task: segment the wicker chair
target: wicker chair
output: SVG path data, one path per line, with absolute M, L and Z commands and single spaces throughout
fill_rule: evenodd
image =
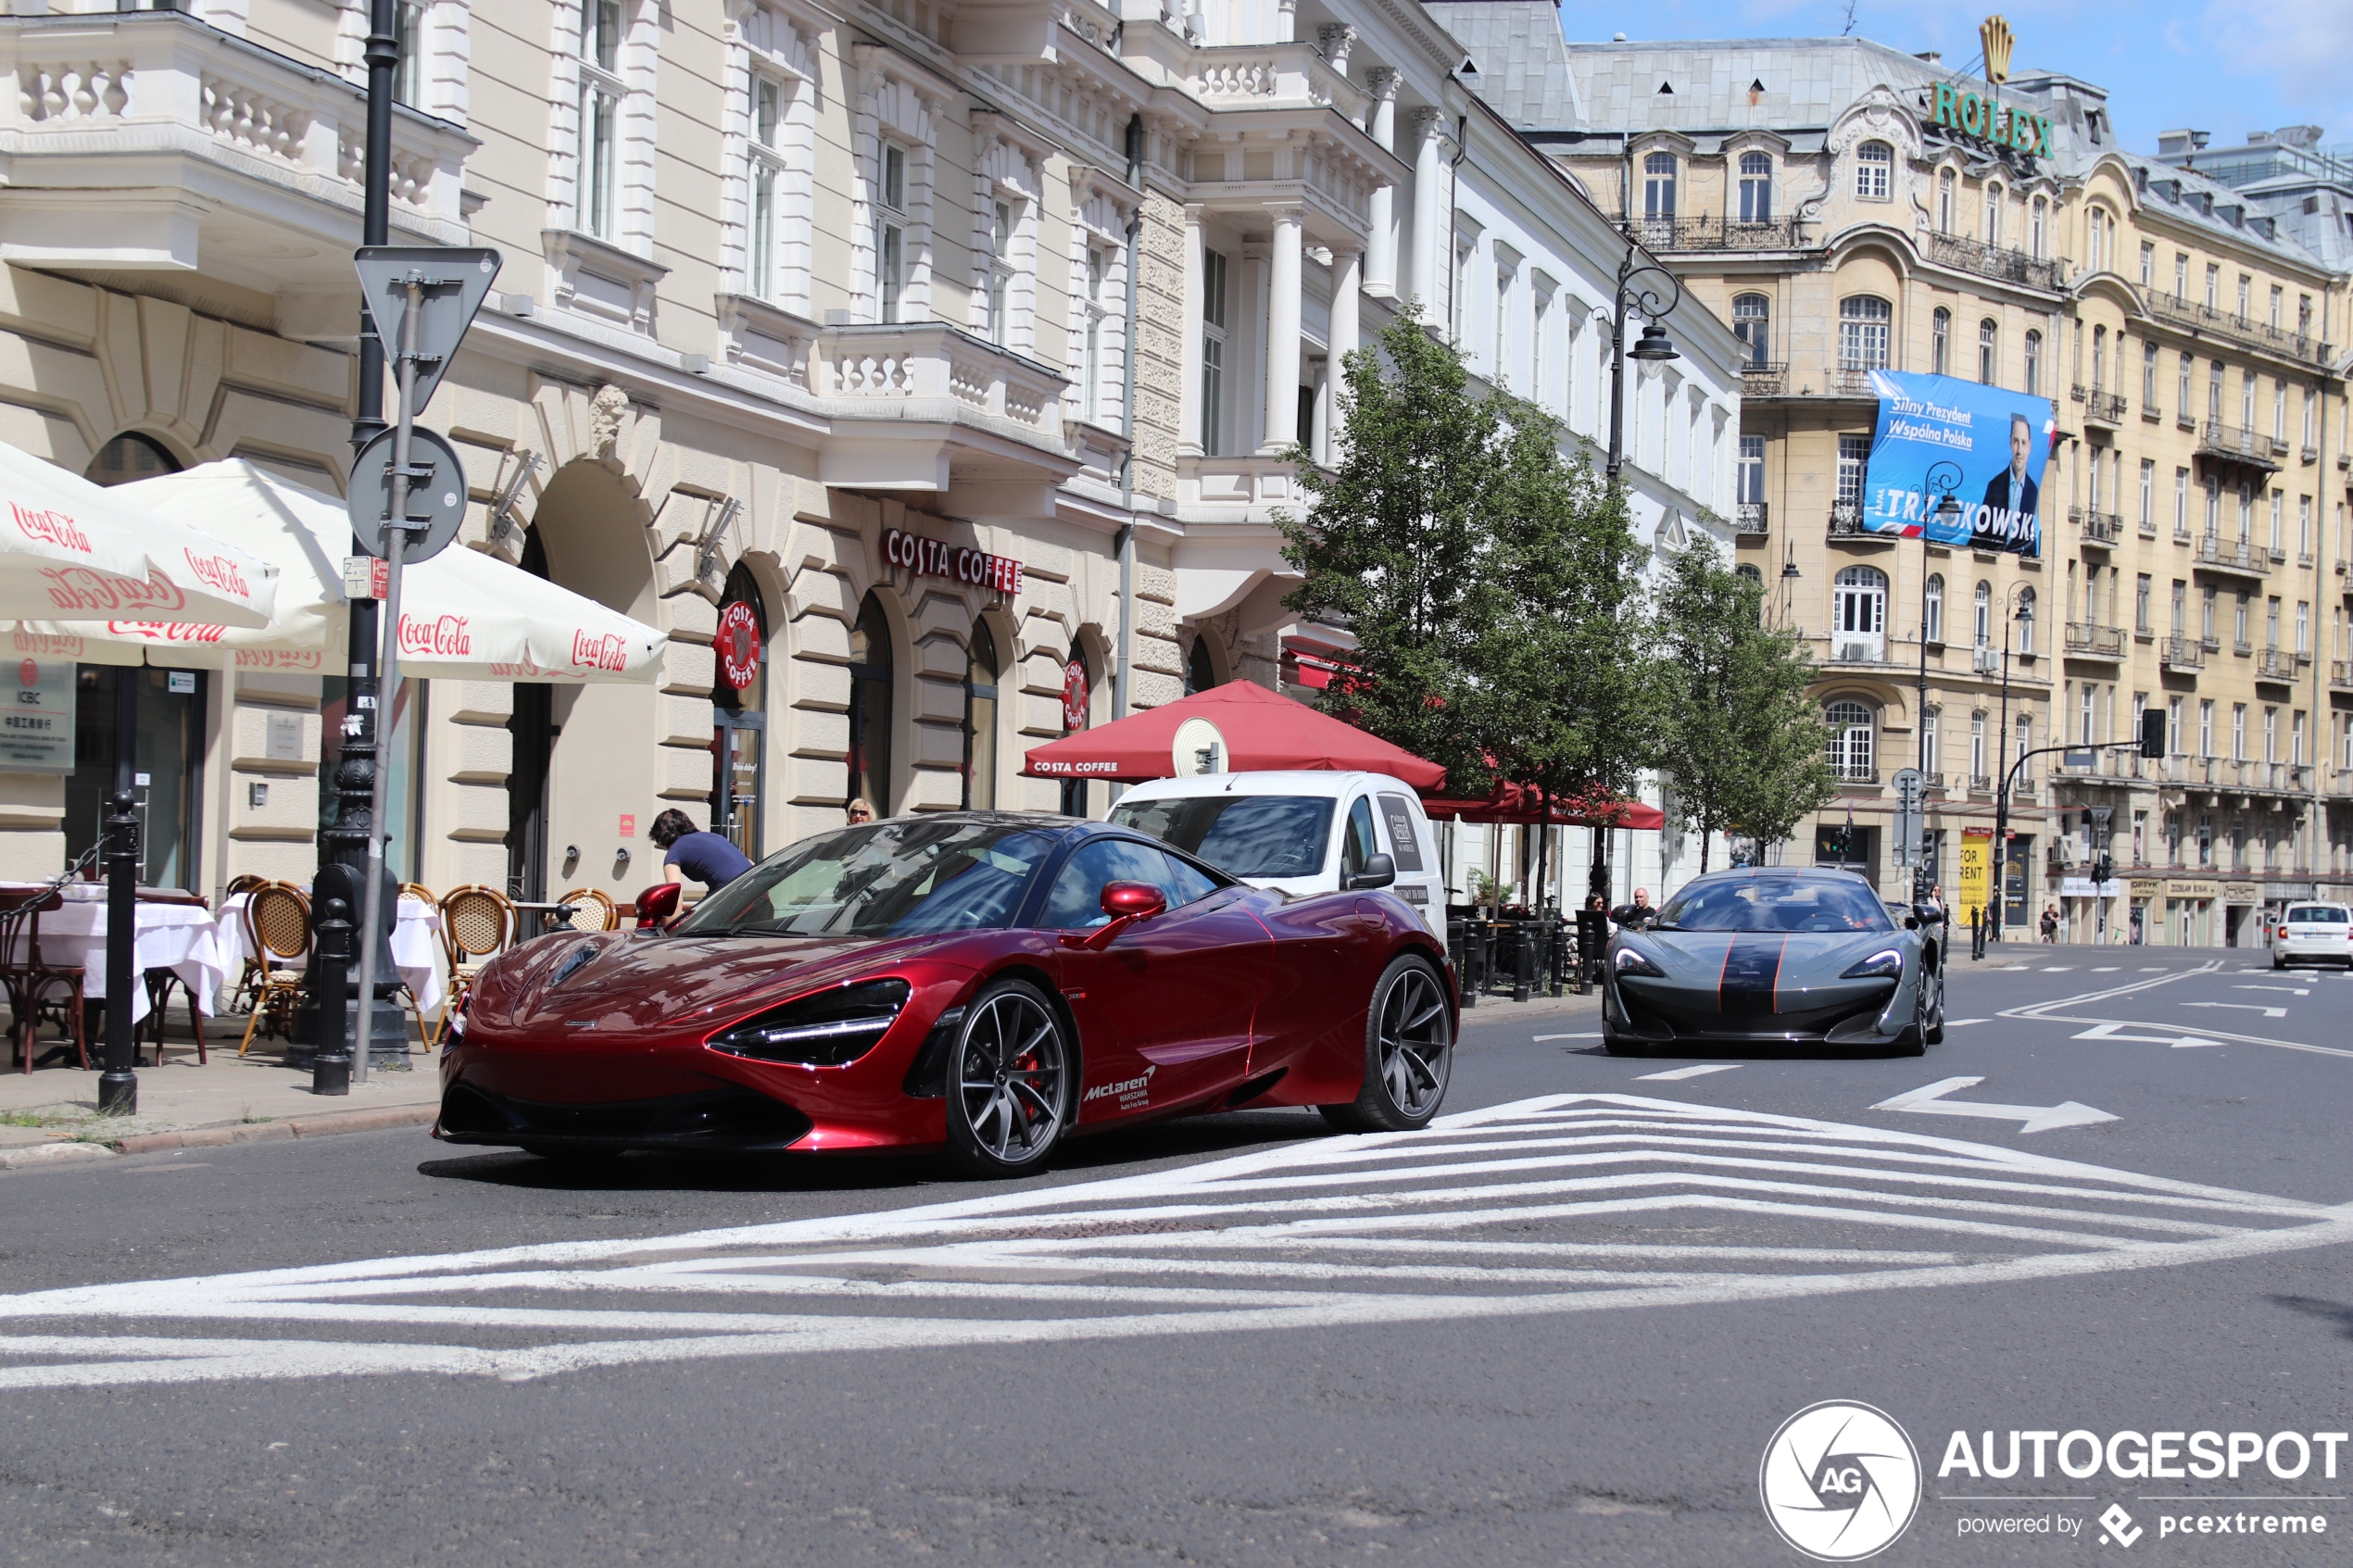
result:
M 250 893 L 266 884 L 269 879 L 255 873 L 242 873 L 227 883 L 223 894 L 224 899 L 246 893 Z
M 518 913 L 504 893 L 484 885 L 471 884 L 451 890 L 441 899 L 442 943 L 448 972 L 449 988 L 429 1049 L 440 1043 L 450 1017 L 484 965 L 515 943 Z
M 572 913 L 566 923 L 569 929 L 585 932 L 611 931 L 619 928 L 620 915 L 616 901 L 600 888 L 580 888 L 564 893 L 558 901 L 571 908 Z
M 10 961 L 7 985 L 20 1047 L 21 1071 L 29 1073 L 32 1068 L 38 1027 L 44 1018 L 57 1024 L 61 1036 L 71 1040 L 80 1067 L 87 1072 L 89 1063 L 84 990 L 85 972 L 82 967 L 51 963 L 42 956 L 39 931 L 41 914 L 62 908 L 62 897 L 52 888 L 25 900 L 16 911 L 6 939 L 0 946 Z M 23 948 L 22 960 L 15 960 L 19 935 Z
M 240 1047 L 239 1057 L 245 1056 L 257 1030 L 264 1026 L 281 1037 L 290 1037 L 302 987 L 302 962 L 308 959 L 312 945 L 308 898 L 289 884 L 270 883 L 254 891 L 244 912 L 249 946 L 260 968 L 248 1026 Z

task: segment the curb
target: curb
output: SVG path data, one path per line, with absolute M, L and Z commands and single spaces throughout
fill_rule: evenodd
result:
M 212 1148 L 254 1142 L 318 1137 L 432 1123 L 438 1112 L 437 1103 L 303 1116 L 280 1121 L 131 1135 L 109 1143 L 61 1142 L 0 1150 L 0 1170 L 82 1162 L 165 1150 Z

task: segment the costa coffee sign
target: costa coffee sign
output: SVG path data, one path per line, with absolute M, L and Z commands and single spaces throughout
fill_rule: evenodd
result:
M 749 687 L 757 678 L 761 649 L 760 630 L 753 606 L 738 599 L 722 607 L 713 646 L 722 675 L 733 689 L 740 691 Z
M 932 576 L 984 587 L 1007 595 L 1018 595 L 1024 586 L 1024 568 L 1020 560 L 963 546 L 955 546 L 895 529 L 886 530 L 883 542 L 885 559 L 891 566 L 908 569 L 916 574 Z

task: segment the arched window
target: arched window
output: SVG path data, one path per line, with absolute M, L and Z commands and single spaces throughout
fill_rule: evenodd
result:
M 1839 700 L 1827 705 L 1824 717 L 1828 730 L 1828 758 L 1835 778 L 1844 781 L 1869 781 L 1873 777 L 1877 715 L 1869 706 L 1855 700 Z
M 877 596 L 867 594 L 850 636 L 850 696 L 848 771 L 848 796 L 868 801 L 877 818 L 893 815 L 891 746 L 893 732 L 893 649 L 887 615 Z
M 1856 195 L 1862 199 L 1881 201 L 1890 199 L 1893 181 L 1894 153 L 1891 144 L 1879 141 L 1867 141 L 1856 148 Z
M 2108 328 L 2104 325 L 2095 325 L 2093 336 L 2092 369 L 2092 390 L 2096 393 L 2105 391 L 2108 351 Z
M 1770 156 L 1761 151 L 1743 154 L 1739 163 L 1740 185 L 1740 220 L 1744 223 L 1768 224 L 1773 218 L 1772 163 Z
M 2031 587 L 2020 587 L 2018 595 L 2016 647 L 2020 655 L 2030 656 L 2035 654 L 2034 634 L 2036 602 L 2035 591 Z
M 964 690 L 963 803 L 966 809 L 993 809 L 997 803 L 997 729 L 999 663 L 996 640 L 984 621 L 975 621 L 971 628 Z
M 143 434 L 128 431 L 110 439 L 101 446 L 85 470 L 85 477 L 103 487 L 181 471 L 182 465 L 158 443 Z
M 2092 272 L 2102 270 L 2105 265 L 2108 220 L 2105 209 L 2095 205 L 2089 207 L 2087 213 L 2087 242 L 2086 270 Z
M 1744 294 L 1736 296 L 1732 303 L 1733 330 L 1737 338 L 1746 345 L 1747 363 L 1761 366 L 1770 363 L 1770 300 L 1762 294 Z
M 2037 260 L 2045 256 L 2047 207 L 2045 198 L 2037 195 L 2032 202 L 2030 222 L 2030 254 Z
M 1926 641 L 1937 644 L 1944 643 L 1944 580 L 1941 573 L 1929 575 L 1924 587 L 1923 601 L 1923 628 Z
M 1877 659 L 1883 646 L 1888 579 L 1876 568 L 1857 565 L 1842 569 L 1834 579 L 1832 629 L 1833 657 Z
M 1949 234 L 1953 232 L 1956 172 L 1948 168 L 1941 170 L 1939 175 L 1936 217 L 1937 232 Z
M 2041 331 L 2029 330 L 2024 338 L 2024 391 L 2030 395 L 2040 395 L 2040 374 L 2044 339 Z
M 1856 295 L 1841 301 L 1840 367 L 1843 372 L 1887 369 L 1893 308 L 1888 301 L 1869 295 Z
M 1980 650 L 1992 646 L 1993 622 L 1993 597 L 1989 582 L 1982 581 L 1975 585 L 1973 599 L 1973 646 Z
M 1210 633 L 1204 631 L 1198 634 L 1187 660 L 1186 672 L 1186 696 L 1211 689 L 1220 684 L 1215 670 L 1215 663 L 1210 645 Z
M 712 825 L 755 861 L 762 855 L 761 804 L 764 797 L 765 687 L 769 669 L 768 620 L 757 581 L 740 561 L 728 573 L 721 604 L 722 628 L 714 644 Z M 735 683 L 737 674 L 749 677 L 740 687 Z
M 1988 318 L 1981 320 L 1978 337 L 1978 374 L 1981 383 L 1988 385 L 1996 384 L 1998 366 L 1998 327 L 1994 320 Z
M 1085 647 L 1074 646 L 1063 669 L 1063 701 L 1062 728 L 1065 734 L 1076 733 L 1091 726 L 1089 709 L 1093 678 Z M 1064 780 L 1061 786 L 1061 811 L 1065 815 L 1082 818 L 1089 816 L 1088 782 L 1082 777 Z
M 1998 246 L 2002 241 L 2002 187 L 1996 182 L 1989 182 L 1985 188 L 1982 227 L 1982 240 L 1988 246 Z
M 1672 153 L 1654 152 L 1644 157 L 1644 219 L 1671 222 L 1677 214 L 1677 158 Z
M 1949 345 L 1952 319 L 1950 310 L 1941 307 L 1931 313 L 1931 372 L 1941 375 L 1949 373 Z

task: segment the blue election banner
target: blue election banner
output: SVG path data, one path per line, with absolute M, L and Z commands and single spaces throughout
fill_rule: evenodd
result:
M 2040 557 L 2040 487 L 2056 425 L 2052 401 L 1945 376 L 1873 370 L 1869 375 L 1880 408 L 1869 459 L 1862 523 L 1867 531 L 1921 537 L 1939 544 Z

